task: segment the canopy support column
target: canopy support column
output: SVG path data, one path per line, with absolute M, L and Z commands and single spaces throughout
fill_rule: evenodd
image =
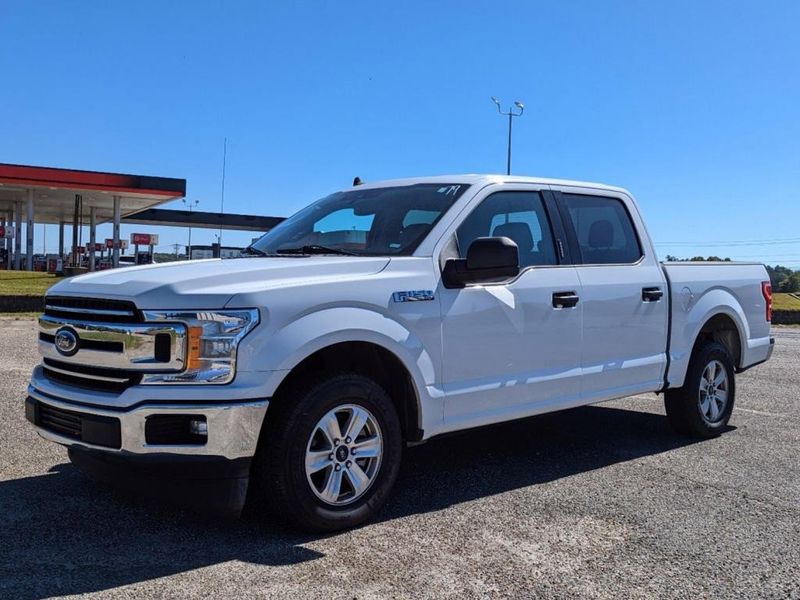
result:
M 80 266 L 80 258 L 78 249 L 79 239 L 79 233 L 78 229 L 79 225 L 80 213 L 81 196 L 76 193 L 74 201 L 73 213 L 72 232 L 72 241 L 71 246 L 72 248 L 70 265 L 74 267 Z
M 6 269 L 10 270 L 12 266 L 13 256 L 13 238 L 6 237 L 4 241 L 4 245 L 6 252 Z M 13 211 L 8 211 L 5 216 L 5 224 L 9 227 L 13 227 Z
M 20 270 L 21 264 L 21 236 L 22 224 L 21 201 L 15 201 L 14 205 L 15 215 L 15 227 L 14 250 L 14 270 Z
M 121 215 L 120 196 L 113 196 L 113 245 L 112 264 L 113 268 L 119 267 L 120 245 L 120 227 Z
M 27 200 L 26 215 L 27 219 L 26 232 L 26 271 L 33 271 L 34 256 L 34 214 L 33 203 L 34 193 L 33 189 L 27 189 Z
M 64 226 L 65 225 L 63 219 L 59 223 L 59 231 L 58 254 L 62 261 L 64 260 L 64 237 L 65 233 Z
M 89 271 L 91 272 L 95 271 L 95 266 L 96 258 L 95 254 L 96 238 L 96 207 L 92 206 L 90 209 L 90 220 L 89 243 Z

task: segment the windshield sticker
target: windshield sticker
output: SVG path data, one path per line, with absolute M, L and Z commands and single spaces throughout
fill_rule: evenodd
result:
M 458 184 L 457 185 L 453 185 L 441 187 L 436 191 L 445 195 L 457 195 L 462 185 Z

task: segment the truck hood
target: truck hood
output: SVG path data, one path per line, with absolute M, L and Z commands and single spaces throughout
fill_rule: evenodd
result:
M 294 257 L 257 257 L 234 259 L 209 259 L 120 268 L 83 275 L 63 280 L 49 289 L 48 295 L 65 295 L 132 300 L 140 309 L 175 309 L 222 308 L 237 293 L 260 291 L 276 287 L 296 286 L 369 276 L 383 271 L 390 259 L 382 257 L 316 256 L 298 256 Z

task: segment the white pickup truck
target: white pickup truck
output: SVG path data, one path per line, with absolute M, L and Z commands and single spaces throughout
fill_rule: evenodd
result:
M 37 334 L 42 363 L 33 370 L 25 412 L 42 437 L 68 447 L 72 462 L 96 476 L 163 493 L 188 491 L 198 504 L 239 514 L 251 487 L 281 517 L 308 530 L 334 530 L 362 523 L 380 509 L 395 482 L 404 446 L 446 433 L 647 392 L 664 393 L 667 418 L 679 434 L 709 438 L 725 430 L 735 402 L 735 374 L 770 358 L 771 287 L 763 265 L 739 263 L 659 263 L 634 198 L 624 189 L 597 184 L 510 176 L 469 175 L 396 180 L 354 187 L 331 194 L 289 218 L 250 246 L 248 257 L 153 265 L 89 274 L 62 281 L 49 291 Z

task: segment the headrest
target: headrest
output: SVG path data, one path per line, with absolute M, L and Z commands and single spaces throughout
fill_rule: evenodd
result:
M 430 227 L 430 224 L 420 223 L 409 225 L 403 228 L 400 233 L 400 243 L 402 247 L 407 247 L 412 245 L 419 240 L 420 237 L 423 236 Z
M 533 237 L 530 228 L 526 223 L 513 222 L 497 225 L 491 235 L 495 237 L 507 237 L 514 241 L 520 250 L 526 252 L 532 251 L 533 247 Z
M 603 248 L 609 248 L 613 245 L 614 237 L 614 231 L 611 222 L 607 220 L 599 220 L 594 222 L 593 222 L 589 230 L 588 242 L 590 247 L 594 249 Z

